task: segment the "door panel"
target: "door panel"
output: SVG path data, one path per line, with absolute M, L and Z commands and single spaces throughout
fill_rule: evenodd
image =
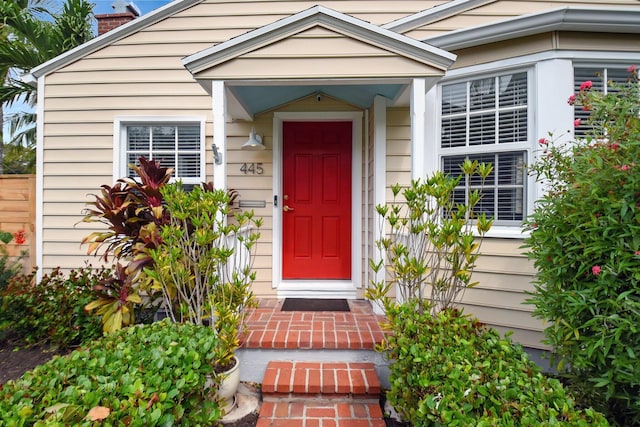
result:
M 351 122 L 283 122 L 283 279 L 351 279 L 351 187 L 352 136 Z

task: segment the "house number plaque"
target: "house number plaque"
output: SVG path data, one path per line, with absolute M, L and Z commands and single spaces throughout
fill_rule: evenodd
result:
M 240 171 L 246 175 L 249 174 L 256 175 L 254 174 L 260 175 L 264 174 L 263 163 L 243 163 L 241 167 L 240 166 Z

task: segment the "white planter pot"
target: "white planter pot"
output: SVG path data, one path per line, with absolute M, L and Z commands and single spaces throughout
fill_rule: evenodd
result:
M 219 404 L 223 414 L 228 414 L 236 407 L 236 394 L 240 381 L 239 359 L 234 355 L 235 366 L 227 371 L 219 374 L 220 383 L 218 388 L 214 393 L 213 397 Z M 208 379 L 207 386 L 211 386 L 213 382 L 211 379 Z

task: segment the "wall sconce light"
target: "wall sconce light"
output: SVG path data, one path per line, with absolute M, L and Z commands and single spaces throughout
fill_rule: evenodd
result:
M 218 147 L 215 145 L 217 144 L 212 144 L 212 149 L 214 157 L 214 163 L 217 165 L 221 165 L 222 163 L 222 158 L 221 154 L 218 150 Z
M 255 129 L 252 127 L 248 140 L 242 145 L 241 150 L 251 150 L 253 151 L 262 150 L 266 149 L 262 142 L 262 137 L 255 133 Z

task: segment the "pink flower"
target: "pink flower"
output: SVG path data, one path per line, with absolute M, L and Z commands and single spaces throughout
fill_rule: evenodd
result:
M 591 270 L 593 274 L 594 275 L 596 276 L 600 274 L 601 272 L 602 271 L 600 266 L 596 265 L 594 265 Z
M 615 150 L 619 149 L 619 144 L 617 143 L 612 143 L 610 147 L 611 149 L 615 151 Z
M 622 165 L 620 169 L 623 171 L 626 171 L 630 169 L 631 168 L 627 165 Z
M 574 127 L 579 127 L 581 124 L 581 119 L 577 118 L 579 119 L 575 119 L 574 122 Z
M 627 69 L 628 72 L 630 73 L 634 73 L 638 70 L 637 69 L 636 65 L 630 65 Z
M 572 94 L 568 99 L 567 103 L 570 105 L 574 105 L 576 100 L 576 94 Z
M 543 145 L 547 145 L 548 143 L 548 142 L 545 138 L 541 138 L 538 140 L 539 144 Z
M 636 256 L 640 256 L 640 250 L 639 250 L 635 252 L 634 255 Z
M 581 84 L 580 89 L 582 91 L 589 89 L 591 89 L 593 85 L 592 81 L 588 80 L 590 81 L 586 81 Z

